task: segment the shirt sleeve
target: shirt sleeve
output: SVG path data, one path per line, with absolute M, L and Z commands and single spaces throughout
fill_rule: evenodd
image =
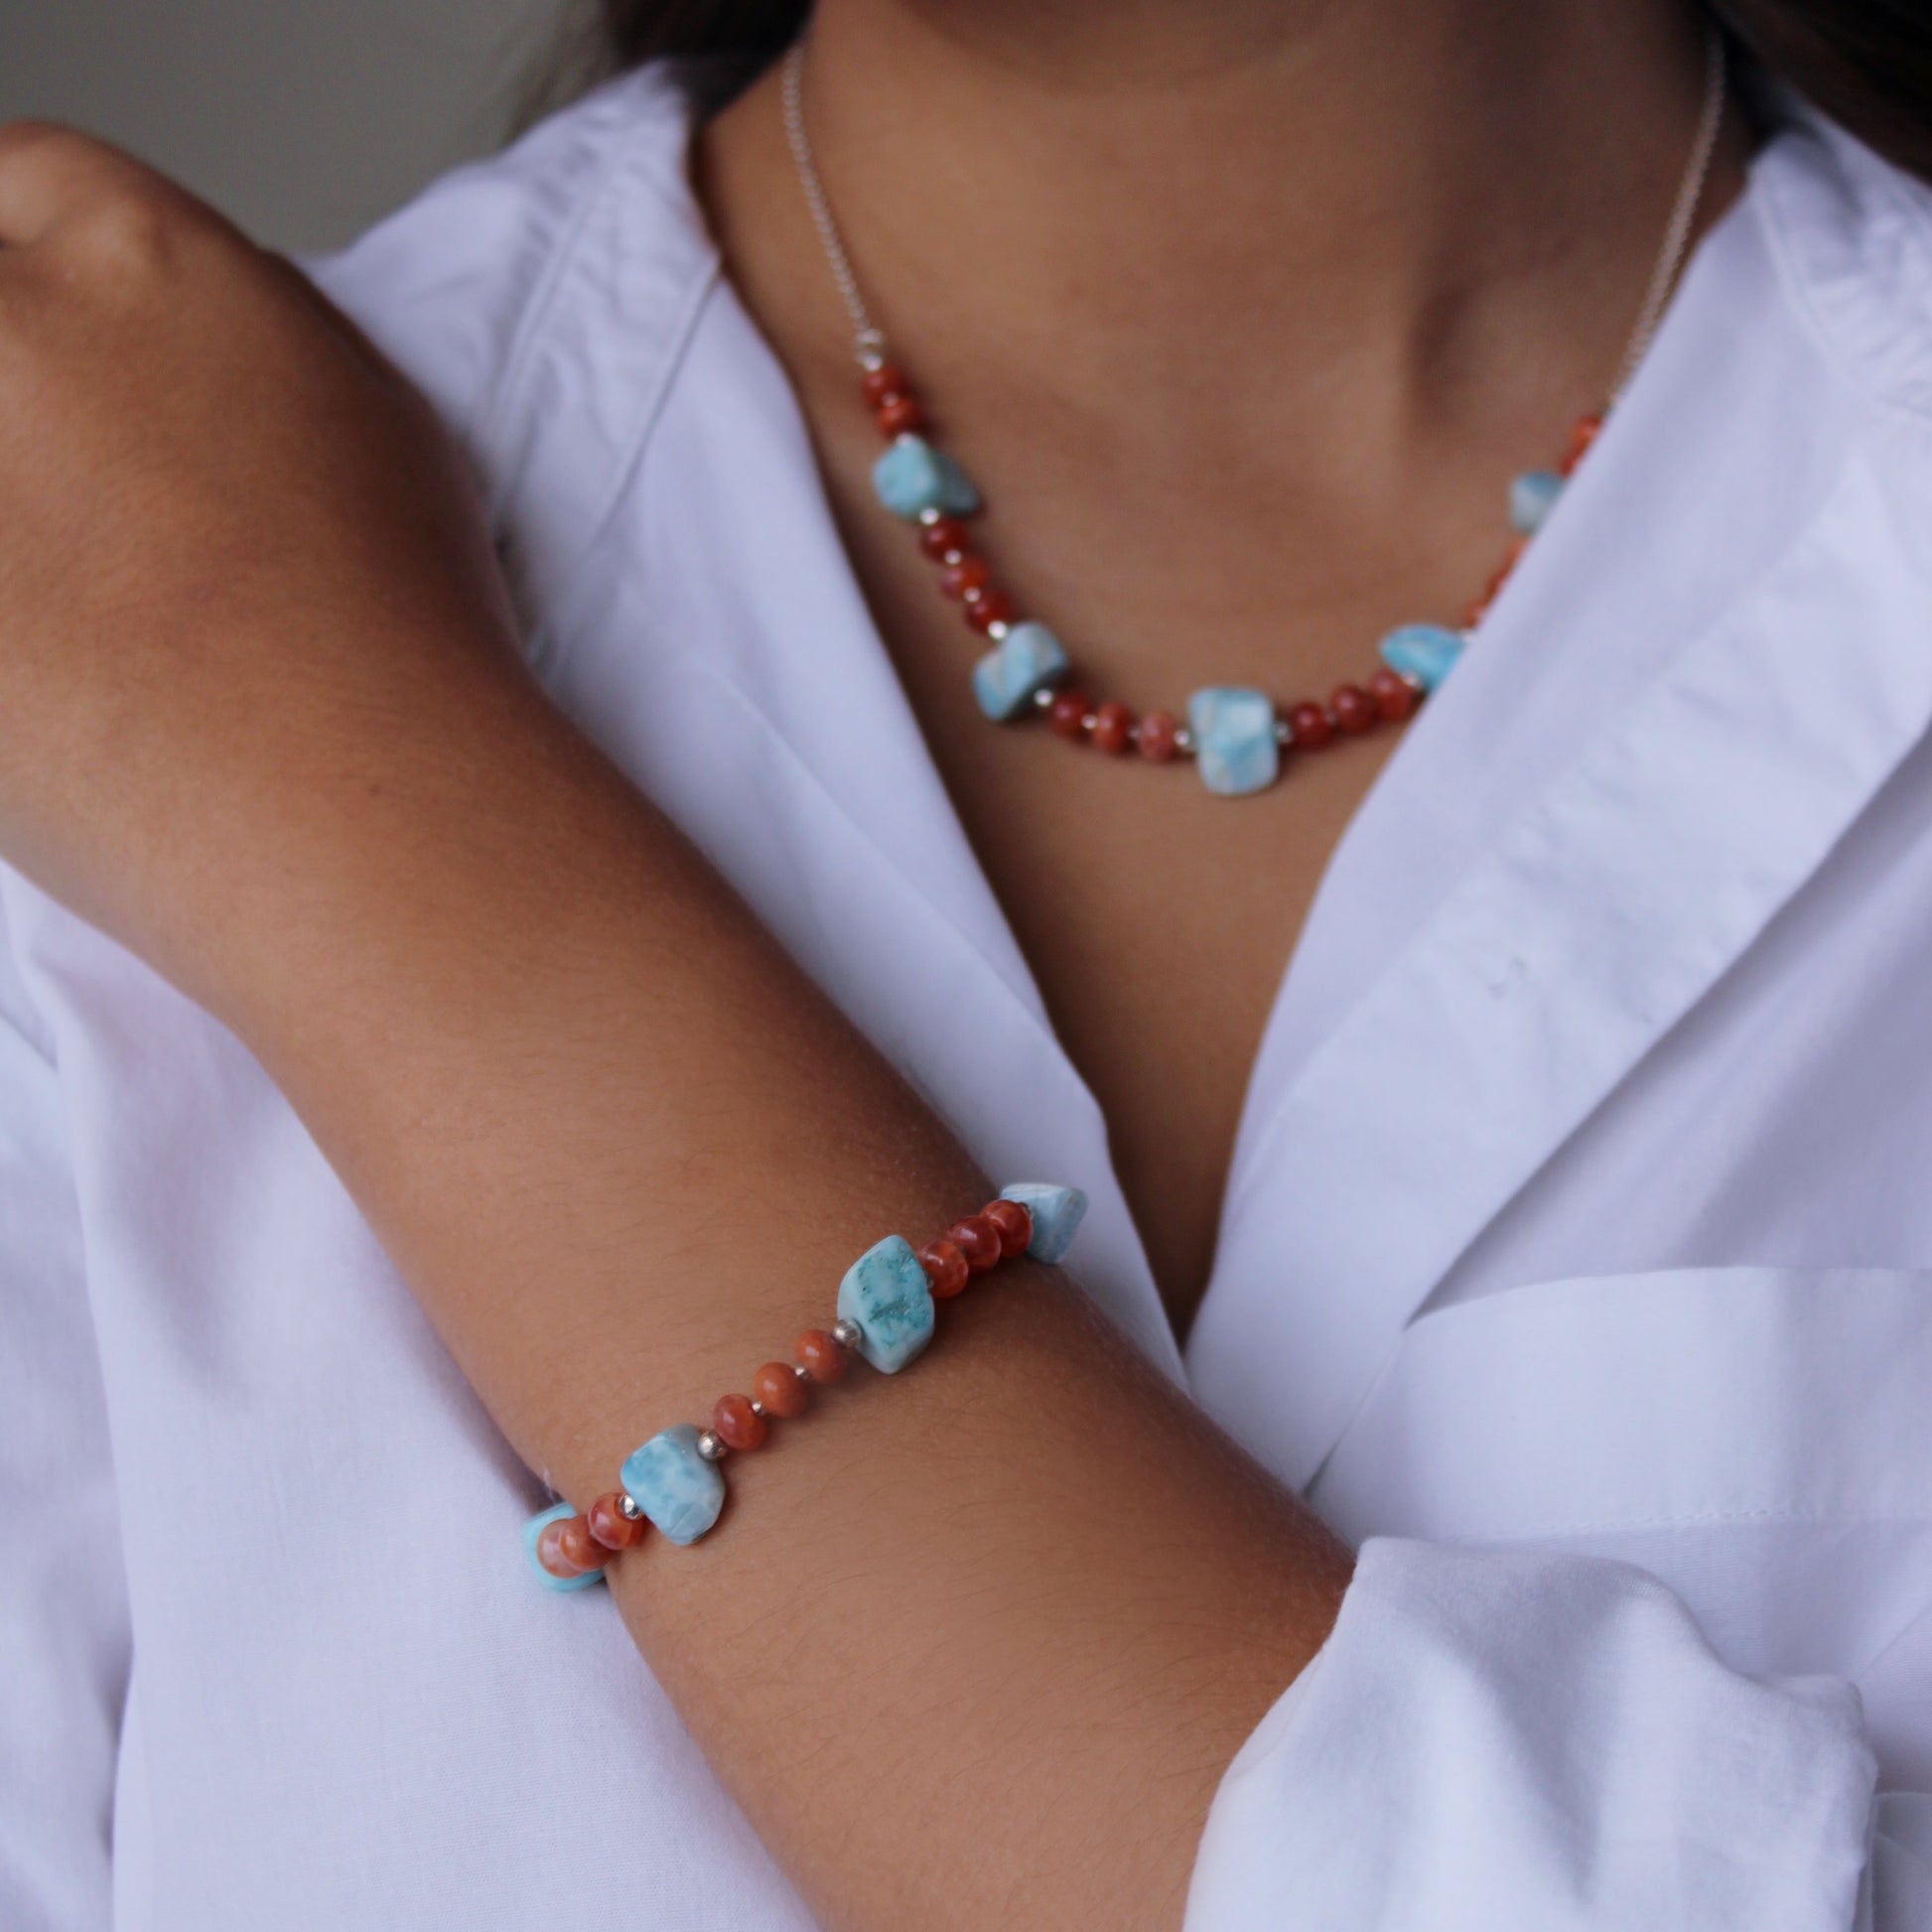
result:
M 1480 1553 L 1409 1541 L 1369 1541 L 1328 1643 L 1262 1722 L 1226 1773 L 1211 1810 L 1190 1887 L 1186 1932 L 1913 1932 L 1863 1894 L 1876 1774 L 1856 1689 L 1838 1679 L 1749 1680 L 1723 1665 L 1675 1595 L 1644 1572 L 1609 1560 L 1562 1555 Z
M 120 1724 L 129 1667 L 130 1629 L 102 1381 L 85 1282 L 79 1224 L 57 1078 L 16 974 L 10 949 L 0 935 L 0 1522 L 6 1534 L 0 1565 L 0 1926 L 46 1932 L 93 1932 L 111 1922 L 110 1839 Z

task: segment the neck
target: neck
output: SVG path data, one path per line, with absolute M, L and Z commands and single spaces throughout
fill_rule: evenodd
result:
M 1524 356 L 1557 355 L 1585 400 L 1613 379 L 1693 134 L 1703 74 L 1702 31 L 1678 0 L 819 0 L 804 82 L 805 118 L 862 285 L 890 341 L 936 383 L 954 368 L 1026 394 L 1050 367 L 1056 401 L 1079 409 L 1157 383 L 1194 412 L 1229 370 L 1267 370 L 1277 397 L 1306 410 L 1344 393 L 1358 435 L 1365 395 L 1380 394 L 1393 419 L 1483 412 Z M 828 353 L 844 345 L 828 280 L 824 300 Z M 1725 155 L 1709 207 L 1735 181 L 1734 151 Z

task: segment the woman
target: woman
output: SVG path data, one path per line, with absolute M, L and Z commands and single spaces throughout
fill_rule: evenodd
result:
M 1932 201 L 1669 0 L 1014 7 L 823 0 L 798 56 L 792 7 L 615 7 L 615 52 L 738 53 L 737 68 L 631 69 L 316 271 L 364 336 L 188 199 L 89 142 L 35 128 L 0 136 L 0 848 L 5 851 L 6 1573 L 0 1917 L 7 1925 L 858 1927 L 1905 1928 L 1932 1923 L 1928 958 L 1931 930 Z M 979 1274 L 914 1368 L 803 1397 L 784 1360 L 863 1250 L 942 1230 L 906 1295 Z M 1888 10 L 1759 5 L 1756 44 L 1904 155 L 1923 31 Z M 730 1481 L 724 1520 L 689 1549 L 635 1530 L 617 1473 L 635 1445 L 688 1421 L 680 1479 Z M 1019 1258 L 1049 1218 L 974 1211 L 1016 1177 L 1087 1191 L 1070 1275 Z M 1489 608 L 1462 616 L 1510 535 L 1544 526 Z

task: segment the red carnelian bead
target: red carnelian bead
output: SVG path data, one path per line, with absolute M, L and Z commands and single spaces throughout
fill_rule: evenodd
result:
M 950 1299 L 966 1287 L 970 1271 L 966 1256 L 952 1239 L 939 1238 L 918 1251 L 917 1257 L 926 1274 L 931 1292 L 935 1299 Z
M 916 432 L 924 427 L 925 418 L 917 400 L 907 395 L 896 395 L 887 399 L 877 410 L 877 421 L 882 433 L 889 438 Z
M 982 1217 L 995 1225 L 1001 1235 L 1001 1258 L 1008 1259 L 1025 1252 L 1032 1240 L 1033 1226 L 1031 1213 L 1023 1203 L 1002 1198 L 989 1203 L 982 1211 Z
M 1003 1243 L 1000 1228 L 982 1214 L 966 1217 L 949 1229 L 945 1238 L 959 1250 L 973 1273 L 981 1273 L 995 1266 L 1002 1257 Z
M 1418 693 L 1399 673 L 1385 667 L 1377 671 L 1370 680 L 1369 690 L 1379 714 L 1385 721 L 1398 722 L 1408 719 L 1416 709 Z
M 754 1450 L 763 1445 L 767 1431 L 766 1420 L 754 1409 L 750 1400 L 741 1394 L 728 1394 L 718 1399 L 714 1406 L 712 1425 L 714 1432 L 733 1450 Z
M 1153 761 L 1169 761 L 1176 756 L 1178 723 L 1172 713 L 1158 710 L 1146 714 L 1141 721 L 1138 739 L 1138 749 L 1142 757 Z
M 1005 593 L 996 589 L 986 589 L 966 605 L 965 614 L 967 621 L 974 629 L 985 632 L 996 622 L 1011 622 L 1016 615 L 1016 608 L 1011 598 Z
M 1287 714 L 1295 747 L 1304 750 L 1316 750 L 1327 744 L 1332 736 L 1332 729 L 1327 716 L 1320 706 L 1310 702 L 1294 705 Z
M 754 1394 L 769 1414 L 784 1419 L 794 1419 L 804 1413 L 808 1399 L 805 1385 L 788 1364 L 773 1362 L 760 1366 L 754 1378 Z
M 1085 695 L 1077 692 L 1063 692 L 1055 696 L 1047 712 L 1047 721 L 1050 729 L 1064 738 L 1075 741 L 1083 740 L 1086 730 L 1085 721 L 1090 711 L 1090 702 Z
M 1483 621 L 1489 607 L 1489 598 L 1485 598 L 1472 603 L 1464 611 L 1461 627 L 1465 630 L 1473 630 Z
M 602 1568 L 609 1554 L 594 1537 L 587 1519 L 579 1514 L 555 1526 L 558 1532 L 555 1547 L 564 1560 L 574 1565 L 580 1574 Z
M 1602 417 L 1595 415 L 1587 415 L 1581 418 L 1573 430 L 1567 452 L 1560 466 L 1560 473 L 1566 477 L 1572 474 L 1586 456 L 1602 427 Z
M 806 1369 L 814 1383 L 825 1385 L 836 1383 L 843 1377 L 847 1366 L 845 1352 L 834 1336 L 825 1330 L 811 1329 L 801 1333 L 793 1344 L 796 1362 Z
M 1098 707 L 1091 736 L 1095 748 L 1105 753 L 1118 755 L 1129 750 L 1134 719 L 1131 711 L 1126 705 L 1116 702 L 1107 702 Z
M 985 589 L 990 581 L 990 568 L 982 558 L 969 553 L 961 556 L 958 562 L 943 570 L 940 581 L 942 588 L 948 596 L 963 600 L 971 593 Z
M 867 404 L 876 409 L 893 397 L 910 395 L 910 385 L 902 371 L 895 365 L 884 364 L 877 368 L 866 370 L 862 378 L 862 393 Z
M 1330 696 L 1329 707 L 1338 728 L 1348 735 L 1358 735 L 1372 729 L 1378 719 L 1377 705 L 1367 692 L 1352 684 L 1342 684 Z
M 612 1491 L 599 1497 L 593 1504 L 586 1517 L 591 1536 L 604 1550 L 617 1551 L 633 1547 L 642 1541 L 647 1525 L 642 1517 L 633 1519 L 623 1514 L 621 1494 Z
M 935 561 L 945 561 L 949 555 L 966 552 L 970 535 L 964 522 L 955 517 L 942 517 L 931 523 L 921 527 L 919 538 L 921 548 L 927 556 Z
M 564 1553 L 561 1546 L 562 1533 L 567 1525 L 560 1519 L 546 1525 L 539 1535 L 536 1547 L 537 1562 L 548 1574 L 559 1579 L 568 1580 L 585 1574 L 585 1567 L 574 1563 Z

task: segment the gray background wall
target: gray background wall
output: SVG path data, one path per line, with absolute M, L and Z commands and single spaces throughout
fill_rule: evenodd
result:
M 566 0 L 0 0 L 0 120 L 31 114 L 66 120 L 123 144 L 215 202 L 264 242 L 290 249 L 323 249 L 345 240 L 433 175 L 500 140 L 522 85 L 566 11 Z

